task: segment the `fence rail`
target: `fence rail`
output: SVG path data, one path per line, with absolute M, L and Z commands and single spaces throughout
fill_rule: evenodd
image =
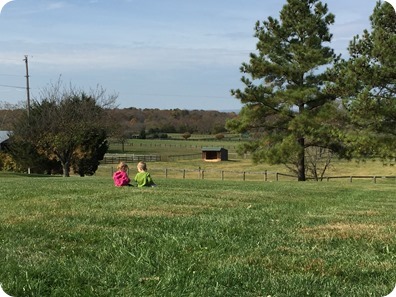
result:
M 134 154 L 106 154 L 100 164 L 114 164 L 118 163 L 122 161 L 127 162 L 134 162 L 143 161 L 147 162 L 156 161 L 169 161 L 186 160 L 201 159 L 202 155 L 201 153 L 193 153 L 189 154 L 185 154 L 169 155 L 170 156 L 165 155 L 151 154 L 152 155 Z M 246 159 L 250 156 L 247 154 L 240 156 L 236 153 L 229 153 L 228 156 L 234 156 L 235 159 L 242 158 Z
M 222 180 L 258 181 L 270 182 L 271 181 L 296 181 L 298 176 L 279 172 L 267 171 L 234 171 L 218 170 L 190 169 L 164 168 L 152 168 L 151 166 L 150 171 L 155 177 L 169 179 L 167 178 L 184 179 L 199 179 Z M 394 179 L 396 183 L 396 176 L 368 175 L 363 176 L 349 175 L 347 176 L 332 176 L 324 177 L 318 181 L 326 181 L 328 182 L 333 179 L 345 179 L 352 183 L 355 179 L 368 179 L 375 183 L 379 180 L 387 180 Z M 112 175 L 116 168 L 111 167 Z M 307 180 L 315 180 L 312 178 L 307 178 Z
M 150 162 L 161 161 L 161 156 L 159 155 L 141 155 L 131 154 L 133 155 L 123 156 L 105 156 L 101 162 L 101 164 L 116 164 L 122 161 L 125 162 L 140 162 L 138 161 Z
M 350 179 L 348 180 L 352 183 L 354 179 L 370 179 L 375 183 L 376 183 L 378 179 L 395 179 L 396 182 L 396 176 L 391 176 L 373 175 L 367 175 L 365 176 L 334 176 L 324 177 L 323 179 L 327 181 L 330 181 L 330 179 Z

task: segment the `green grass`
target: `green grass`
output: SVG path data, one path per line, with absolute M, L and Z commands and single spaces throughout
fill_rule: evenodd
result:
M 165 169 L 168 169 L 168 177 L 183 179 L 183 171 L 186 179 L 199 179 L 203 177 L 199 173 L 199 169 L 204 172 L 204 179 L 218 181 L 224 178 L 225 181 L 243 181 L 243 172 L 246 172 L 245 176 L 245 180 L 250 181 L 265 181 L 265 176 L 264 172 L 267 171 L 267 181 L 273 182 L 276 181 L 276 173 L 294 175 L 284 165 L 276 165 L 260 164 L 254 165 L 250 159 L 243 159 L 220 162 L 206 162 L 199 159 L 194 160 L 182 160 L 175 162 L 148 162 L 148 167 L 154 178 L 160 177 L 165 179 Z M 342 176 L 345 178 L 339 179 L 331 179 L 330 182 L 337 183 L 350 183 L 349 176 L 367 176 L 362 181 L 369 183 L 373 182 L 372 176 L 377 176 L 376 182 L 396 185 L 396 178 L 381 178 L 384 176 L 396 176 L 396 167 L 388 166 L 383 166 L 381 162 L 377 161 L 371 161 L 366 163 L 351 161 L 335 161 L 333 167 L 326 172 L 325 177 L 330 176 Z M 118 164 L 101 165 L 96 173 L 97 176 L 105 177 L 109 177 L 116 168 Z M 279 181 L 296 181 L 296 177 L 283 176 L 279 176 Z M 132 176 L 136 173 L 136 164 L 128 163 L 130 172 Z M 354 178 L 353 183 L 360 179 Z M 222 177 L 222 170 L 224 173 Z
M 396 282 L 396 212 L 395 185 L 364 182 L 344 183 L 250 182 L 168 179 L 156 178 L 159 187 L 146 189 L 114 187 L 109 176 L 79 178 L 43 177 L 0 173 L 0 202 L 1 234 L 0 281 L 4 290 L 11 296 L 268 296 L 384 296 L 390 293 Z
M 130 154 L 144 154 L 148 155 L 152 154 L 161 155 L 163 162 L 150 162 L 149 167 L 157 170 L 157 172 L 165 168 L 196 170 L 200 168 L 207 171 L 209 177 L 220 179 L 220 174 L 221 170 L 227 171 L 248 172 L 262 172 L 266 170 L 270 172 L 277 172 L 287 174 L 291 172 L 283 165 L 253 164 L 249 156 L 243 157 L 239 156 L 236 152 L 237 148 L 242 142 L 235 140 L 210 141 L 200 140 L 195 140 L 147 140 L 137 139 L 129 140 L 125 147 L 125 151 L 122 152 L 120 143 L 110 142 L 110 147 L 109 154 L 120 154 L 123 156 Z M 351 161 L 341 160 L 334 158 L 331 163 L 330 167 L 326 172 L 325 176 L 348 176 L 352 175 L 359 176 L 396 176 L 396 165 L 392 162 L 383 162 L 378 159 L 372 159 L 364 161 L 359 161 L 355 160 Z M 206 146 L 217 147 L 223 147 L 229 150 L 229 161 L 213 163 L 204 161 L 200 158 L 201 148 Z M 188 155 L 190 154 L 196 154 L 197 158 L 188 160 L 179 160 L 173 161 L 169 159 L 169 156 L 176 155 Z M 256 180 L 263 180 L 263 175 L 253 179 Z M 135 164 L 129 164 L 132 169 L 135 169 Z M 242 180 L 235 176 L 234 180 Z M 273 174 L 269 179 L 274 180 Z M 218 173 L 210 173 L 214 171 Z
M 122 149 L 122 145 L 116 141 L 110 141 L 110 145 L 109 154 L 122 153 L 133 154 L 156 154 L 161 155 L 162 159 L 167 160 L 169 156 L 192 154 L 200 154 L 202 147 L 225 147 L 233 157 L 237 157 L 236 150 L 238 146 L 241 142 L 233 140 L 215 140 L 213 135 L 213 140 L 201 140 L 197 138 L 194 140 L 188 140 L 174 139 L 170 140 L 152 139 L 138 139 L 128 140 L 124 145 L 124 152 Z

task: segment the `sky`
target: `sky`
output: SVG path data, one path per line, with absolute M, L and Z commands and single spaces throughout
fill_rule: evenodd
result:
M 267 20 L 269 16 L 277 18 L 286 0 L 14 0 L 4 6 L 0 15 L 0 102 L 14 104 L 26 102 L 26 70 L 24 58 L 28 57 L 30 92 L 32 100 L 39 100 L 41 91 L 60 80 L 65 84 L 84 90 L 94 89 L 99 86 L 105 89 L 108 95 L 118 95 L 117 103 L 120 108 L 134 107 L 139 108 L 221 110 L 239 110 L 242 104 L 229 93 L 231 89 L 242 88 L 240 67 L 243 62 L 248 62 L 250 53 L 255 52 L 257 40 L 254 36 L 254 26 L 257 21 Z M 347 55 L 348 42 L 356 35 L 370 28 L 369 18 L 377 0 L 327 0 L 329 11 L 336 15 L 335 24 L 329 27 L 334 39 L 330 45 L 338 54 Z

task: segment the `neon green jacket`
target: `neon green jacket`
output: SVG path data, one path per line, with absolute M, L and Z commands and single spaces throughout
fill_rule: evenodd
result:
M 146 172 L 140 172 L 136 174 L 134 180 L 137 182 L 137 186 L 140 187 L 148 187 L 155 186 L 155 184 L 153 180 L 150 175 L 150 173 Z

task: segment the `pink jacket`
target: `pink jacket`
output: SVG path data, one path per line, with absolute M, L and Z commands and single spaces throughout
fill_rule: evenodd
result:
M 116 171 L 113 175 L 114 184 L 119 187 L 122 186 L 126 186 L 129 184 L 130 180 L 126 172 L 119 170 L 121 171 Z

